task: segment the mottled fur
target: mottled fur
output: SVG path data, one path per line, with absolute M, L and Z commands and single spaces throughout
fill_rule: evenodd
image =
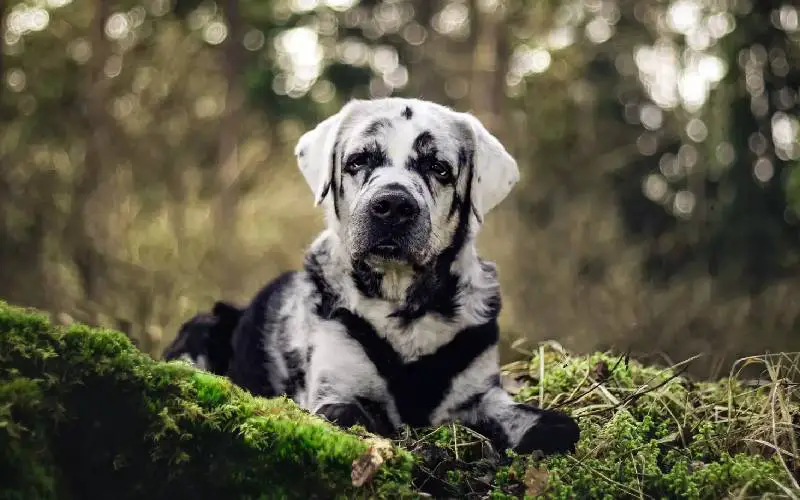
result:
M 437 425 L 457 420 L 486 434 L 500 448 L 511 447 L 520 452 L 572 450 L 578 438 L 577 424 L 564 414 L 517 403 L 500 387 L 497 318 L 502 304 L 494 265 L 479 258 L 473 241 L 485 215 L 506 197 L 520 176 L 515 161 L 502 146 L 474 117 L 428 102 L 412 99 L 388 98 L 368 101 L 355 100 L 300 138 L 296 150 L 299 167 L 315 195 L 315 204 L 324 204 L 327 226 L 308 249 L 303 270 L 282 275 L 262 290 L 248 306 L 233 336 L 234 357 L 229 375 L 234 382 L 264 396 L 287 394 L 303 407 L 343 425 L 362 424 L 375 433 L 390 434 L 403 425 L 418 426 Z

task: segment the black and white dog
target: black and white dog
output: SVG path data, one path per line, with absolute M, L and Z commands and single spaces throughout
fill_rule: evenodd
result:
M 182 324 L 176 337 L 163 351 L 162 358 L 167 361 L 180 359 L 188 362 L 200 369 L 219 375 L 223 375 L 227 372 L 232 355 L 232 335 L 244 310 L 225 301 L 216 301 L 213 306 L 210 313 L 201 313 L 194 316 Z
M 228 375 L 233 382 L 263 396 L 287 395 L 303 407 L 345 427 L 360 423 L 373 433 L 389 435 L 404 424 L 414 427 L 437 425 L 457 420 L 488 436 L 500 449 L 511 448 L 523 454 L 538 449 L 546 453 L 572 451 L 579 437 L 579 426 L 568 415 L 517 403 L 500 387 L 497 317 L 501 307 L 500 293 L 494 265 L 478 257 L 474 240 L 485 215 L 507 196 L 519 178 L 518 164 L 474 116 L 418 99 L 389 98 L 372 100 L 354 100 L 300 138 L 295 151 L 301 172 L 315 194 L 315 205 L 324 204 L 327 227 L 307 250 L 303 271 L 283 274 L 260 291 L 244 312 L 233 336 L 234 355 Z

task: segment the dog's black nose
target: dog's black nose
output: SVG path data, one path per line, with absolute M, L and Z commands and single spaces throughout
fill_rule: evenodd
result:
M 414 198 L 407 192 L 400 190 L 394 190 L 381 193 L 374 197 L 370 204 L 370 213 L 374 219 L 386 224 L 397 225 L 405 224 L 415 219 L 419 213 L 419 207 Z

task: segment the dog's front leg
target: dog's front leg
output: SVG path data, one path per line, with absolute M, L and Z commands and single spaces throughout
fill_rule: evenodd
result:
M 345 403 L 329 403 L 321 405 L 316 413 L 324 417 L 328 420 L 343 428 L 348 428 L 354 425 L 361 425 L 369 432 L 386 437 L 390 436 L 394 429 L 385 412 L 380 407 L 380 403 L 364 398 L 357 397 L 354 401 Z
M 472 404 L 457 416 L 463 423 L 488 437 L 497 448 L 502 449 L 510 448 L 519 453 L 526 454 L 538 450 L 546 454 L 573 452 L 581 433 L 576 422 L 570 416 L 558 411 L 540 409 L 530 405 L 516 402 L 501 387 L 493 387 L 484 394 L 473 399 Z
M 360 395 L 360 391 L 354 391 L 348 384 L 338 383 L 330 377 L 323 377 L 309 395 L 309 407 L 312 412 L 343 428 L 348 428 L 354 425 L 361 425 L 369 432 L 388 437 L 393 433 L 395 428 L 387 413 L 386 404 L 376 399 Z

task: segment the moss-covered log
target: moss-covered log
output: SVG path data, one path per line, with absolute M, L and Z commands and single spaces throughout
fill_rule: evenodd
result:
M 368 449 L 370 443 L 304 412 L 287 399 L 254 398 L 219 377 L 200 372 L 180 363 L 156 362 L 133 347 L 121 333 L 76 326 L 61 329 L 50 324 L 44 316 L 0 303 L 0 498 L 37 499 L 194 499 L 403 497 L 410 494 L 412 456 L 406 452 L 392 448 L 373 479 L 360 488 L 352 486 L 352 463 Z
M 137 351 L 121 333 L 78 326 L 64 328 L 53 326 L 42 315 L 0 303 L 0 498 L 34 499 L 287 498 L 404 498 L 427 492 L 438 498 L 512 498 L 540 496 L 550 498 L 707 498 L 775 496 L 799 498 L 800 363 L 792 356 L 781 354 L 753 358 L 742 364 L 761 365 L 761 381 L 742 381 L 737 373 L 718 382 L 691 382 L 674 368 L 651 367 L 603 353 L 578 357 L 544 344 L 526 360 L 505 367 L 516 399 L 564 409 L 578 419 L 583 434 L 575 454 L 546 457 L 500 457 L 480 435 L 456 425 L 402 432 L 396 442 L 370 441 L 362 434 L 341 430 L 305 412 L 283 398 L 257 399 L 220 378 L 179 363 L 158 362 Z M 374 477 L 362 486 L 352 486 L 353 463 L 378 442 L 385 458 Z

